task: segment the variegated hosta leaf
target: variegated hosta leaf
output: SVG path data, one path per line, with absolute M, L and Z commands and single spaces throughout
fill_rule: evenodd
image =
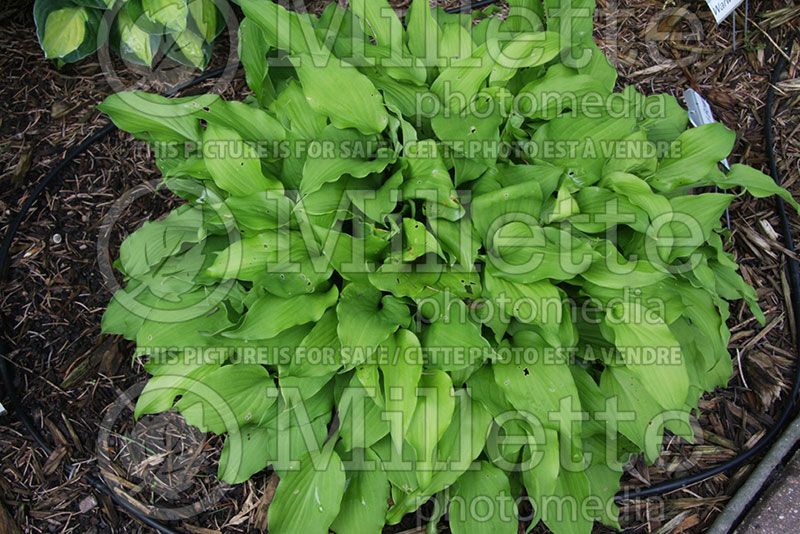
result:
M 34 14 L 39 40 L 46 57 L 67 63 L 74 62 L 92 53 L 100 46 L 111 45 L 125 60 L 150 67 L 159 51 L 180 62 L 201 69 L 205 67 L 209 59 L 211 44 L 222 30 L 221 15 L 214 0 L 133 0 L 122 2 L 110 0 L 35 0 Z M 112 37 L 113 43 L 104 43 L 105 37 Z M 103 28 L 110 23 L 111 28 Z
M 184 31 L 187 26 L 188 9 L 187 0 L 141 0 L 143 9 L 147 17 L 152 21 L 162 25 L 169 32 L 174 32 L 179 33 Z
M 78 49 L 85 40 L 87 33 L 88 14 L 86 8 L 76 7 L 66 7 L 50 12 L 47 16 L 45 23 L 44 34 L 41 44 L 47 58 L 61 58 Z

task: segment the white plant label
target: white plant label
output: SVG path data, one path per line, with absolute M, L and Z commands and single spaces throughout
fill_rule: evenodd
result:
M 693 126 L 697 127 L 706 124 L 716 122 L 713 113 L 709 104 L 702 96 L 693 89 L 689 88 L 684 91 L 684 99 L 687 105 L 689 118 Z
M 742 4 L 744 0 L 705 0 L 714 15 L 717 24 L 721 23 L 724 20 L 740 5 Z
M 706 99 L 694 90 L 690 88 L 685 90 L 684 95 L 684 99 L 687 106 L 689 119 L 693 126 L 696 127 L 711 123 L 717 122 L 714 117 L 712 109 Z M 728 169 L 730 169 L 729 161 L 726 159 L 721 162 Z

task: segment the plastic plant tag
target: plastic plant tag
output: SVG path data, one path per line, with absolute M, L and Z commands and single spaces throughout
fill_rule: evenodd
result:
M 716 122 L 710 106 L 706 99 L 694 90 L 690 88 L 685 90 L 684 95 L 684 99 L 687 105 L 689 119 L 693 126 L 696 127 Z M 728 170 L 732 169 L 726 157 L 721 162 Z
M 705 0 L 714 15 L 717 24 L 719 24 L 729 16 L 737 7 L 743 3 L 743 0 Z

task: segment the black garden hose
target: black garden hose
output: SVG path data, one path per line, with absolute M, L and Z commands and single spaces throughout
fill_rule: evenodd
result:
M 752 448 L 724 463 L 689 476 L 665 482 L 644 488 L 620 492 L 616 497 L 617 501 L 648 498 L 671 492 L 702 481 L 741 466 L 763 451 L 781 432 L 793 414 L 800 391 L 800 364 L 797 364 L 791 392 L 777 422 L 763 438 Z M 61 177 L 61 173 L 79 156 L 95 143 L 103 139 L 118 128 L 112 124 L 108 124 L 90 136 L 74 148 L 37 184 L 10 223 L 4 239 L 0 247 L 0 281 L 5 280 L 11 260 L 10 248 L 19 229 L 33 206 L 47 188 Z M 23 407 L 7 361 L 8 347 L 3 334 L 11 332 L 6 329 L 6 320 L 0 313 L 0 375 L 11 408 L 30 436 L 47 455 L 52 454 L 52 449 L 33 421 L 27 409 Z M 779 54 L 768 88 L 764 123 L 767 155 L 771 174 L 777 183 L 781 182 L 774 153 L 773 110 L 775 99 L 775 86 L 786 67 L 786 58 Z M 102 480 L 89 472 L 82 476 L 96 491 L 108 496 L 131 516 L 151 528 L 164 534 L 177 534 L 177 532 L 148 516 L 105 484 Z M 800 325 L 800 264 L 791 256 L 787 256 L 787 265 L 789 274 L 790 296 L 795 325 Z M 794 240 L 784 201 L 778 197 L 776 201 L 785 248 L 794 252 Z M 172 96 L 204 81 L 222 75 L 230 66 L 209 71 L 169 91 L 166 96 Z M 496 0 L 480 0 L 464 6 L 447 10 L 451 12 L 462 12 L 492 4 Z M 800 348 L 800 337 L 796 333 L 796 346 Z
M 753 447 L 725 462 L 692 475 L 660 483 L 649 487 L 622 491 L 615 497 L 619 501 L 654 497 L 683 488 L 737 468 L 746 463 L 765 450 L 780 434 L 789 422 L 794 414 L 800 392 L 800 362 L 796 362 L 791 391 L 776 423 Z M 774 149 L 773 123 L 775 100 L 775 88 L 787 66 L 787 58 L 778 52 L 778 59 L 772 72 L 767 94 L 764 115 L 764 135 L 771 176 L 779 185 L 782 181 L 778 170 Z M 792 255 L 787 255 L 788 280 L 790 288 L 790 298 L 795 328 L 795 347 L 800 351 L 800 265 Z M 776 196 L 776 207 L 786 250 L 795 252 L 794 239 L 785 204 L 782 198 Z M 796 35 L 790 39 L 789 50 L 796 39 Z

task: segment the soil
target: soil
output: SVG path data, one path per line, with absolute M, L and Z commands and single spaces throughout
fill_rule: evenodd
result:
M 113 256 L 120 240 L 147 219 L 157 217 L 175 205 L 175 199 L 149 185 L 160 177 L 143 145 L 116 132 L 84 154 L 34 208 L 14 243 L 11 269 L 0 298 L 8 355 L 23 401 L 54 451 L 44 455 L 13 416 L 0 419 L 0 500 L 0 528 L 7 517 L 24 532 L 149 532 L 89 485 L 85 476 L 100 470 L 139 501 L 170 510 L 170 525 L 181 532 L 249 532 L 263 529 L 277 477 L 263 473 L 236 487 L 221 486 L 214 477 L 221 442 L 184 426 L 181 419 L 170 414 L 134 422 L 125 392 L 147 378 L 126 342 L 99 335 L 100 318 L 113 288 L 102 267 L 106 253 Z M 621 71 L 621 84 L 634 84 L 644 93 L 667 92 L 679 96 L 688 85 L 707 96 L 719 119 L 739 134 L 733 160 L 764 168 L 763 124 L 764 98 L 777 44 L 785 45 L 800 25 L 800 8 L 779 0 L 750 2 L 748 33 L 744 35 L 743 8 L 739 12 L 736 51 L 732 46 L 732 21 L 716 26 L 703 1 L 598 0 L 597 39 Z M 697 424 L 702 431 L 694 445 L 671 438 L 655 467 L 633 462 L 624 480 L 625 487 L 646 485 L 717 464 L 752 446 L 773 423 L 786 397 L 795 360 L 784 266 L 786 261 L 772 200 L 742 199 L 731 208 L 731 229 L 735 251 L 746 279 L 756 288 L 768 321 L 762 329 L 743 305 L 734 305 L 730 322 L 735 372 L 728 388 L 704 396 Z M 44 58 L 35 38 L 30 1 L 8 0 L 0 8 L 0 209 L 2 233 L 35 184 L 68 150 L 106 123 L 94 106 L 122 85 L 161 90 L 198 73 L 165 64 L 155 76 L 119 61 L 91 58 L 59 69 Z M 626 503 L 622 511 L 623 527 L 651 532 L 699 532 L 705 530 L 751 468 L 746 467 L 656 499 Z M 798 64 L 800 46 L 789 53 L 791 67 L 779 89 L 775 131 L 780 170 L 787 186 L 797 193 L 800 174 L 800 135 Z M 110 244 L 98 247 L 98 239 L 114 204 L 131 192 L 141 193 L 113 223 Z M 223 88 L 226 97 L 241 97 L 246 91 L 240 74 Z M 230 48 L 223 33 L 213 67 L 224 64 Z M 401 529 L 413 529 L 417 521 L 410 517 Z

